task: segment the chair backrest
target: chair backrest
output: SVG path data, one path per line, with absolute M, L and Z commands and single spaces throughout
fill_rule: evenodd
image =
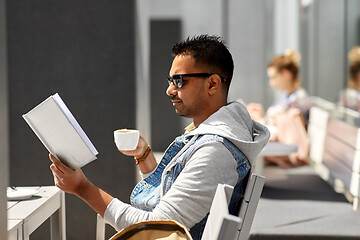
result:
M 240 211 L 238 216 L 231 215 L 228 211 L 228 205 L 230 201 L 233 189 L 233 187 L 225 184 L 219 184 L 216 191 L 211 207 L 209 216 L 205 228 L 202 240 L 244 240 L 249 238 L 250 231 L 260 196 L 265 182 L 265 178 L 254 173 L 251 173 L 246 188 L 244 196 L 241 204 Z
M 265 181 L 265 177 L 261 176 L 251 173 L 245 192 L 240 209 L 239 216 L 242 220 L 242 221 L 238 229 L 238 235 L 237 240 L 247 240 L 249 236 L 251 227 L 262 191 Z
M 233 189 L 233 187 L 225 184 L 218 184 L 217 188 L 211 207 L 209 216 L 207 220 L 203 235 L 201 240 L 210 240 L 225 239 L 232 240 L 236 239 L 238 226 L 241 224 L 241 220 L 239 217 L 229 214 L 228 207 Z

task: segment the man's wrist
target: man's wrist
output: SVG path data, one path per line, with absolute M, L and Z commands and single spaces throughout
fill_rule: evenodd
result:
M 81 183 L 74 194 L 80 198 L 83 199 L 87 199 L 85 198 L 89 195 L 89 191 L 90 192 L 92 187 L 96 187 L 89 181 L 87 181 L 82 183 Z
M 147 144 L 145 144 L 145 145 L 141 147 L 142 151 L 141 154 L 137 155 L 132 156 L 135 158 L 133 159 L 138 159 L 142 157 L 147 149 L 149 145 Z
M 145 151 L 141 157 L 134 157 L 135 161 L 136 161 L 136 165 L 138 165 L 138 164 L 146 159 L 152 150 L 150 146 L 151 145 L 147 145 L 147 147 Z

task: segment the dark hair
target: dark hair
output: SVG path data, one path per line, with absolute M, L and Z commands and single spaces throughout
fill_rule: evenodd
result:
M 348 55 L 350 66 L 350 78 L 349 80 L 355 83 L 357 81 L 358 75 L 360 72 L 360 46 L 355 46 L 357 47 L 352 48 Z
M 203 65 L 208 66 L 213 73 L 217 73 L 226 79 L 225 83 L 228 91 L 233 74 L 234 65 L 233 61 L 232 56 L 228 49 L 225 45 L 223 40 L 217 36 L 211 36 L 204 34 L 192 38 L 188 37 L 185 41 L 180 42 L 174 45 L 172 52 L 173 56 L 180 55 L 185 54 L 183 55 L 189 54 L 194 58 L 196 62 Z
M 350 67 L 350 75 L 352 80 L 354 81 L 356 80 L 358 75 L 360 72 L 360 62 L 357 62 L 353 64 Z

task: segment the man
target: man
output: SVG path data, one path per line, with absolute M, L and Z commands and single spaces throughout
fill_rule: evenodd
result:
M 233 72 L 233 61 L 230 53 L 219 37 L 202 35 L 177 44 L 173 48 L 174 57 L 168 78 L 169 84 L 166 93 L 170 98 L 177 114 L 185 117 L 192 118 L 193 122 L 186 130 L 184 134 L 176 138 L 167 149 L 159 164 L 157 164 L 150 147 L 141 137 L 136 150 L 132 151 L 123 151 L 124 154 L 135 157 L 143 179 L 135 188 L 130 198 L 131 205 L 124 203 L 91 184 L 80 169 L 74 171 L 68 168 L 50 154 L 50 158 L 53 163 L 50 168 L 53 172 L 56 185 L 66 192 L 75 194 L 86 202 L 107 221 L 118 230 L 129 225 L 143 220 L 164 219 L 176 220 L 189 228 L 194 239 L 200 239 L 206 222 L 207 217 L 218 183 L 223 183 L 236 187 L 229 207 L 232 212 L 238 211 L 236 204 L 242 196 L 247 180 L 247 176 L 257 155 L 269 139 L 269 132 L 264 126 L 252 121 L 244 106 L 236 102 L 227 104 L 227 95 Z

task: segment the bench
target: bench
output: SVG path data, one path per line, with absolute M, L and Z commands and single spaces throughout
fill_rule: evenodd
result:
M 267 166 L 264 170 L 264 175 L 267 179 L 260 199 L 250 234 L 250 240 L 289 239 L 330 239 L 335 240 L 360 239 L 360 217 L 358 209 L 359 187 L 359 141 L 360 114 L 348 109 L 340 108 L 334 104 L 319 98 L 313 98 L 308 129 L 308 133 L 310 140 L 310 155 L 311 165 L 286 169 L 275 166 Z
M 299 167 L 286 169 L 275 166 L 266 166 L 264 170 L 264 176 L 266 176 L 266 182 L 256 212 L 250 233 L 250 240 L 270 240 L 274 239 L 279 240 L 299 239 L 325 240 L 351 240 L 360 238 L 360 216 L 358 211 L 353 211 L 352 206 L 348 201 L 343 194 L 335 192 L 333 188 L 317 174 L 312 166 L 307 165 Z
M 316 172 L 338 192 L 342 192 L 353 205 L 353 210 L 359 210 L 360 184 L 360 133 L 358 124 L 360 118 L 360 114 L 349 109 L 340 108 L 331 103 L 316 97 L 310 110 L 310 117 L 308 129 L 308 133 L 310 140 L 310 159 Z

